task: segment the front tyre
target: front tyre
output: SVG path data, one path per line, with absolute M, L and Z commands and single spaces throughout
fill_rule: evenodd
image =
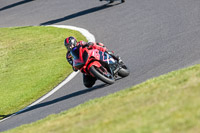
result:
M 101 67 L 91 66 L 89 70 L 92 74 L 94 76 L 98 79 L 102 81 L 107 84 L 112 84 L 116 81 L 115 80 L 113 76 L 110 72 L 106 71 L 108 70 L 102 66 Z
M 130 73 L 130 72 L 126 66 L 124 65 L 122 66 L 121 67 L 119 71 L 118 70 L 118 75 L 121 77 L 127 77 Z

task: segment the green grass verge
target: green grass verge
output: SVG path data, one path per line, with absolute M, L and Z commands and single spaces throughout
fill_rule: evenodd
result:
M 85 40 L 85 38 L 78 32 L 70 30 L 57 28 L 53 27 L 41 27 L 26 27 L 4 28 L 0 28 L 0 119 L 23 108 L 37 99 L 49 91 L 54 87 L 72 72 L 71 66 L 67 62 L 65 58 L 66 54 L 66 50 L 64 46 L 64 41 L 65 37 L 70 36 L 75 36 L 79 40 Z
M 157 78 L 151 79 L 143 83 L 131 88 L 123 90 L 113 94 L 87 102 L 74 108 L 57 115 L 51 115 L 44 119 L 31 124 L 25 125 L 9 131 L 9 133 L 33 133 L 38 132 L 75 133 L 196 133 L 200 132 L 200 65 L 195 65 L 195 66 L 172 72 L 166 75 L 161 76 Z

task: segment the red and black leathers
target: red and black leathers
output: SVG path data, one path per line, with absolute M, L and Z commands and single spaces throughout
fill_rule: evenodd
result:
M 88 47 L 88 49 L 97 49 L 103 52 L 107 51 L 106 46 L 105 48 L 104 44 L 100 43 L 96 43 L 92 42 L 87 43 L 83 41 L 81 41 L 77 43 L 76 46 L 80 45 Z M 87 87 L 92 87 L 95 83 L 95 82 L 97 79 L 89 75 L 83 74 L 83 84 Z M 66 58 L 69 63 L 70 64 L 71 64 L 74 71 L 78 71 L 73 67 L 73 61 L 72 57 L 70 53 L 70 51 L 68 51 L 66 55 Z
M 80 45 L 85 46 L 87 46 L 90 50 L 90 48 L 93 49 L 97 49 L 103 52 L 107 51 L 107 49 L 104 45 L 103 43 L 87 42 L 89 43 L 83 42 L 85 41 L 81 41 L 79 42 L 78 42 L 76 46 Z M 66 55 L 66 58 L 69 63 L 69 64 L 73 65 L 73 61 L 72 57 L 70 53 L 70 51 L 68 51 Z M 74 68 L 72 69 L 76 71 Z

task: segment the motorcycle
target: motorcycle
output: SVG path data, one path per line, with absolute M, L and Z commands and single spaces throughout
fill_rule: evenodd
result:
M 80 46 L 75 46 L 70 52 L 72 56 L 73 60 L 73 66 L 76 70 L 80 70 L 81 72 L 85 74 L 90 75 L 93 77 L 95 77 L 100 80 L 107 84 L 113 84 L 118 76 L 123 77 L 125 77 L 129 75 L 129 71 L 125 64 L 120 60 L 115 59 L 107 52 L 103 52 L 97 49 L 90 48 L 90 50 L 87 46 L 83 46 L 79 45 Z

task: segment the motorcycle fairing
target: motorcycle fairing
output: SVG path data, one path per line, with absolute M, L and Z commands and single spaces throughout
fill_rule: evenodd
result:
M 86 73 L 90 73 L 89 70 L 90 67 L 92 66 L 101 67 L 102 65 L 108 69 L 108 70 L 112 71 L 109 66 L 116 63 L 116 61 L 106 52 L 99 51 L 98 49 L 90 49 L 89 51 L 87 47 L 82 47 L 80 44 L 79 46 L 75 46 L 70 52 L 73 58 L 73 67 L 75 67 L 77 69 L 81 70 L 81 72 Z

